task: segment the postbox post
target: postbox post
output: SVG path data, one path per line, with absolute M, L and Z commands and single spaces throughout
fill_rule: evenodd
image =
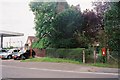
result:
M 102 53 L 103 59 L 103 63 L 105 63 L 105 59 L 106 53 L 106 48 L 102 48 Z

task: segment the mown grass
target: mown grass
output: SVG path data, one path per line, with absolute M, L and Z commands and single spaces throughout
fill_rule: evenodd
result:
M 64 63 L 69 63 L 80 64 L 80 62 L 79 61 L 69 60 L 65 59 L 55 58 L 44 57 L 42 58 L 33 58 L 20 61 L 23 62 L 51 62 Z
M 114 64 L 102 63 L 90 63 L 85 65 L 91 66 L 102 67 L 115 68 L 119 68 L 118 64 Z
M 44 58 L 34 58 L 23 60 L 20 61 L 23 62 L 50 62 L 63 63 L 70 63 L 83 65 L 88 66 L 92 66 L 101 67 L 114 68 L 118 68 L 118 64 L 111 64 L 113 65 L 106 63 L 87 63 L 83 64 L 82 62 L 71 60 L 64 59 L 58 58 L 42 57 Z

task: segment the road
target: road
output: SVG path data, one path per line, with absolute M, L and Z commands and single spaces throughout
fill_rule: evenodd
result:
M 75 64 L 63 63 L 57 63 L 41 62 L 21 62 L 17 60 L 18 61 L 12 60 L 2 60 L 2 66 L 1 64 L 2 70 L 2 78 L 118 78 L 118 74 L 117 71 L 118 71 L 117 69 L 107 68 L 103 68 L 83 66 Z

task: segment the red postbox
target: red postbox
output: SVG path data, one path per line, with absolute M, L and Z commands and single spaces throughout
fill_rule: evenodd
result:
M 106 48 L 102 48 L 102 56 L 106 56 Z

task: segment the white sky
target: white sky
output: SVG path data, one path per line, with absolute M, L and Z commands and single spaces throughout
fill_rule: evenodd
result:
M 92 9 L 92 3 L 91 2 L 95 0 L 65 0 L 69 3 L 68 4 L 72 5 L 76 5 L 80 4 L 80 6 L 82 11 L 86 9 Z
M 16 37 L 12 38 L 13 37 L 9 38 L 8 36 L 8 38 L 4 38 L 4 46 L 8 46 L 5 44 L 10 41 L 11 38 L 11 41 L 11 42 L 15 42 L 15 43 L 11 45 L 16 46 L 14 45 L 19 46 L 22 44 L 17 42 L 23 41 L 21 42 L 25 43 L 27 39 L 27 36 L 34 36 L 35 34 L 35 30 L 33 29 L 34 25 L 34 16 L 32 12 L 31 10 L 30 12 L 29 4 L 28 6 L 30 0 L 1 0 L 0 3 L 0 30 L 10 31 L 24 33 L 24 36 L 22 37 Z M 75 5 L 80 4 L 81 10 L 85 10 L 87 8 L 91 9 L 91 3 L 89 3 L 93 0 L 68 0 L 67 1 L 71 6 L 72 4 Z

